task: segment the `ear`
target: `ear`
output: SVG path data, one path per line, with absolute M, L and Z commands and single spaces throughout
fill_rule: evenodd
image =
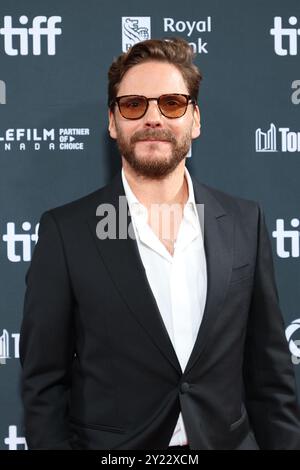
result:
M 200 135 L 201 131 L 200 132 L 201 126 L 201 117 L 200 110 L 197 104 L 194 107 L 193 111 L 193 115 L 192 134 L 192 138 L 194 139 L 198 137 Z
M 115 116 L 113 112 L 112 112 L 110 108 L 108 111 L 108 117 L 109 123 L 108 130 L 111 137 L 111 138 L 115 139 L 117 138 L 116 125 L 115 120 Z

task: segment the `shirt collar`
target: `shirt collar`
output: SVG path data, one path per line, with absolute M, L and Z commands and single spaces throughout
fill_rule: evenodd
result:
M 122 168 L 121 173 L 125 194 L 127 198 L 129 206 L 130 206 L 134 203 L 136 203 L 140 205 L 142 205 L 133 192 L 127 180 L 123 167 Z M 186 205 L 192 204 L 191 205 L 196 209 L 195 205 L 196 206 L 193 187 L 191 177 L 186 167 L 185 168 L 184 170 L 186 179 L 188 186 L 188 199 L 186 203 Z
M 147 223 L 147 209 L 137 198 L 133 192 L 129 184 L 125 175 L 123 167 L 121 171 L 122 180 L 126 197 L 128 202 L 129 208 L 132 216 L 140 222 Z M 195 199 L 193 185 L 191 177 L 187 168 L 185 167 L 184 171 L 188 187 L 188 199 L 185 205 L 183 214 L 187 221 L 192 224 L 194 228 L 198 230 L 199 226 L 199 222 L 197 209 Z

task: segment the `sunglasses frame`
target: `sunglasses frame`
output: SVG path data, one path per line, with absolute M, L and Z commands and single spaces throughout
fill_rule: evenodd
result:
M 116 99 L 111 102 L 111 106 L 117 104 L 120 113 L 125 119 L 132 120 L 137 120 L 143 118 L 146 113 L 148 109 L 149 105 L 149 101 L 156 101 L 160 112 L 163 116 L 169 119 L 177 119 L 185 115 L 186 112 L 189 104 L 197 105 L 196 104 L 196 100 L 191 97 L 191 96 L 187 94 L 177 93 L 166 93 L 168 94 L 163 94 L 156 98 L 147 98 L 146 96 L 142 95 L 134 95 L 132 94 L 128 95 L 124 95 L 114 98 Z M 165 115 L 160 107 L 159 101 L 162 97 L 166 97 L 164 96 L 182 96 L 186 98 L 186 107 L 184 113 L 181 115 L 172 117 Z M 126 98 L 127 97 L 136 97 L 145 99 L 147 103 L 144 113 L 140 116 L 135 118 L 130 118 L 123 115 L 120 107 L 120 103 L 119 103 L 122 98 Z

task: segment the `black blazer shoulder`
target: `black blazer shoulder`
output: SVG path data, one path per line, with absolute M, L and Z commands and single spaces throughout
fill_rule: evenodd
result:
M 121 176 L 120 172 L 113 177 L 113 178 L 108 184 L 84 196 L 70 202 L 55 207 L 48 210 L 55 219 L 64 221 L 67 220 L 71 221 L 74 220 L 85 219 L 96 215 L 96 210 L 99 204 L 104 203 L 117 203 L 118 195 L 124 193 Z
M 206 192 L 219 203 L 226 212 L 226 213 L 233 214 L 239 213 L 242 214 L 246 211 L 256 209 L 260 206 L 257 201 L 233 195 L 229 193 L 220 190 L 205 184 L 198 181 L 194 177 L 192 178 L 194 186 L 199 186 L 202 190 Z

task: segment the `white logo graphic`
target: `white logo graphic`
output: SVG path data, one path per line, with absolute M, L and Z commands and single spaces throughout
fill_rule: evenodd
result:
M 276 219 L 276 230 L 272 232 L 272 236 L 276 239 L 276 247 L 277 255 L 281 258 L 287 258 L 291 257 L 295 258 L 299 257 L 300 247 L 300 230 L 285 230 L 284 223 L 284 219 Z M 290 222 L 290 224 L 294 229 L 299 227 L 300 223 L 300 219 L 294 218 Z M 286 250 L 285 243 L 286 240 L 289 240 L 289 244 L 290 250 Z
M 5 364 L 7 359 L 10 357 L 9 354 L 9 335 L 7 331 L 8 330 L 3 330 L 3 334 L 0 337 L 0 364 Z
M 186 33 L 189 39 L 194 32 L 206 33 L 211 32 L 211 16 L 208 16 L 205 20 L 191 21 L 185 21 L 181 20 L 175 21 L 174 18 L 164 18 L 164 32 L 178 33 Z M 189 42 L 193 49 L 195 53 L 202 53 L 207 54 L 208 52 L 207 48 L 208 42 L 203 42 L 201 36 L 194 42 Z
M 31 243 L 33 240 L 36 244 L 38 240 L 38 235 L 39 223 L 35 225 L 35 230 L 33 234 L 27 233 L 16 233 L 15 228 L 15 223 L 9 222 L 7 225 L 7 231 L 2 237 L 3 241 L 7 243 L 7 257 L 10 262 L 31 261 Z M 25 222 L 21 225 L 24 232 L 28 232 L 31 228 L 31 224 L 29 222 Z M 22 248 L 21 251 L 21 255 L 16 253 L 16 247 L 17 243 L 21 243 Z
M 8 435 L 9 436 L 4 439 L 4 443 L 8 446 L 8 450 L 28 450 L 28 447 L 26 442 L 25 437 L 18 437 L 17 434 L 17 426 L 15 425 L 10 425 L 8 429 Z
M 55 28 L 56 23 L 61 23 L 62 19 L 60 16 L 52 16 L 48 18 L 45 16 L 37 16 L 33 18 L 32 27 L 12 27 L 12 16 L 4 16 L 4 27 L 0 29 L 0 35 L 4 35 L 4 49 L 6 54 L 11 56 L 22 55 L 26 56 L 29 55 L 29 43 L 32 44 L 32 55 L 41 55 L 42 36 L 46 37 L 47 41 L 47 51 L 48 55 L 56 55 L 56 36 L 62 34 L 61 28 Z M 24 26 L 27 25 L 29 20 L 27 16 L 23 15 L 19 17 L 19 23 Z M 29 40 L 29 36 L 32 36 L 32 42 Z M 47 26 L 42 26 L 43 22 Z M 17 43 L 16 39 L 17 37 L 19 40 Z M 19 47 L 14 47 L 18 44 Z
M 293 56 L 297 55 L 298 51 L 297 46 L 298 37 L 300 34 L 300 29 L 292 27 L 284 28 L 282 26 L 282 17 L 274 17 L 274 27 L 270 29 L 270 33 L 274 38 L 274 50 L 277 55 L 282 56 L 290 55 Z M 289 26 L 296 26 L 298 21 L 295 16 L 291 16 L 288 20 Z M 286 48 L 283 47 L 283 38 L 287 36 L 288 40 L 287 43 L 288 47 Z
M 289 344 L 289 349 L 292 355 L 292 362 L 295 364 L 299 364 L 300 352 L 300 346 L 299 348 L 300 341 L 298 340 L 293 341 L 292 337 L 295 332 L 300 329 L 300 319 L 296 319 L 287 327 L 285 332 L 286 338 Z
M 0 128 L 0 146 L 4 151 L 19 150 L 23 151 L 30 150 L 38 151 L 46 147 L 42 143 L 47 143 L 48 150 L 60 150 L 64 151 L 69 150 L 85 150 L 85 143 L 81 140 L 90 135 L 90 128 L 64 128 L 54 129 L 20 128 L 15 129 L 7 129 L 2 132 Z M 80 139 L 80 142 L 75 140 Z
M 6 364 L 6 360 L 8 359 L 15 358 L 19 358 L 19 343 L 20 335 L 19 333 L 15 333 L 9 334 L 7 330 L 3 329 L 2 335 L 0 337 L 0 364 Z M 12 344 L 10 344 L 10 339 L 12 342 Z
M 6 104 L 6 85 L 4 81 L 2 80 L 0 80 L 0 105 L 2 104 Z
M 261 128 L 257 129 L 256 132 L 255 136 L 256 146 L 256 151 L 259 152 L 275 152 L 276 150 L 276 129 L 274 124 L 273 123 L 270 125 L 270 129 L 266 132 L 262 132 Z
M 280 139 L 280 145 L 278 145 L 277 131 L 275 126 L 272 122 L 269 129 L 267 132 L 263 132 L 260 128 L 256 130 L 255 135 L 255 144 L 256 152 L 276 152 L 278 146 L 282 152 L 300 152 L 300 131 L 295 132 L 290 130 L 290 128 L 286 127 L 282 127 L 278 128 L 278 131 Z
M 125 52 L 132 46 L 137 43 L 141 41 L 146 40 L 151 38 L 151 17 L 122 17 L 122 51 Z
M 294 80 L 291 85 L 291 88 L 295 90 L 292 94 L 291 96 L 291 100 L 294 105 L 296 105 L 300 104 L 300 80 Z

